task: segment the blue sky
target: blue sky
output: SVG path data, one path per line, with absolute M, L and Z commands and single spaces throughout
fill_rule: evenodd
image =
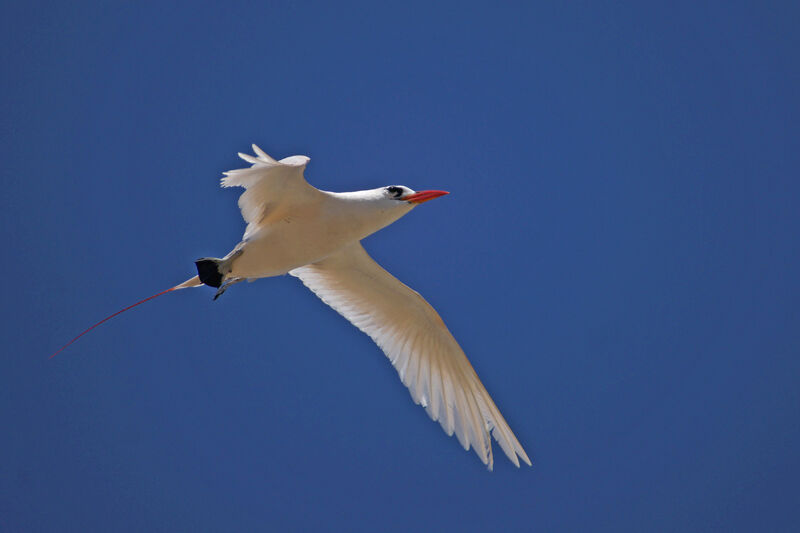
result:
M 800 42 L 797 4 L 739 2 L 482 4 L 335 5 L 251 3 L 4 3 L 0 17 L 2 195 L 0 217 L 5 282 L 0 307 L 4 351 L 0 363 L 0 529 L 7 531 L 444 531 L 791 531 L 800 517 L 799 235 Z M 215 303 L 211 288 L 170 294 L 115 319 L 50 361 L 47 355 L 102 316 L 192 276 L 194 258 L 223 255 L 236 243 L 244 227 L 236 206 L 237 191 L 218 189 L 218 179 L 254 141 L 273 156 L 309 155 L 308 181 L 323 189 L 345 191 L 395 184 L 452 191 L 364 242 L 378 262 L 424 295 L 440 311 L 535 464 L 519 471 L 499 455 L 492 474 L 414 406 L 389 363 L 371 342 L 289 276 L 235 286 Z

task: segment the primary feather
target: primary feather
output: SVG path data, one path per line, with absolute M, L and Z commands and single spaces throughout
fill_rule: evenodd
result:
M 483 462 L 491 469 L 493 462 L 490 434 L 495 438 L 509 459 L 518 467 L 520 458 L 530 466 L 530 460 L 497 408 L 461 349 L 435 310 L 417 293 L 391 275 L 370 258 L 360 243 L 354 243 L 318 262 L 290 271 L 321 299 L 373 339 L 383 351 L 397 370 L 401 380 L 408 388 L 414 402 L 423 406 L 432 419 L 438 421 L 449 436 L 455 433 L 462 446 L 468 450 L 471 446 Z

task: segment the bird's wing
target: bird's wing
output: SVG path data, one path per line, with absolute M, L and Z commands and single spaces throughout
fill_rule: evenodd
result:
M 372 338 L 385 353 L 398 372 L 401 380 L 408 388 L 415 403 L 422 404 L 431 418 L 438 421 L 448 435 L 456 434 L 462 446 L 468 450 L 471 445 L 483 462 L 491 469 L 493 464 L 490 432 L 514 465 L 519 466 L 518 456 L 530 466 L 530 460 L 489 395 L 462 350 L 437 313 L 421 296 L 388 273 L 369 256 L 360 243 L 356 242 L 315 263 L 290 271 L 321 299 Z
M 242 153 L 238 154 L 240 158 L 252 164 L 249 168 L 232 170 L 224 173 L 221 183 L 221 187 L 242 187 L 247 190 L 240 196 L 238 204 L 244 219 L 248 224 L 244 237 L 245 241 L 256 230 L 269 211 L 289 199 L 296 201 L 319 192 L 306 182 L 303 173 L 309 158 L 305 156 L 293 156 L 277 161 L 254 144 L 252 147 L 257 157 Z

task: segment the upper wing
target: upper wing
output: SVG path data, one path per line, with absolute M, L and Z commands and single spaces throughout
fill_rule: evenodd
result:
M 318 262 L 290 271 L 320 298 L 368 335 L 380 346 L 397 370 L 402 381 L 409 389 L 415 403 L 422 404 L 432 419 L 438 421 L 449 436 L 455 432 L 463 447 L 468 450 L 471 445 L 484 463 L 491 469 L 493 464 L 490 432 L 513 463 L 519 467 L 518 456 L 530 466 L 530 460 L 497 408 L 461 349 L 435 310 L 417 293 L 395 278 L 369 257 L 360 243 L 356 242 Z
M 299 199 L 300 197 L 312 194 L 317 191 L 306 182 L 303 173 L 309 158 L 305 156 L 293 156 L 277 161 L 268 155 L 255 145 L 251 145 L 257 157 L 239 152 L 239 157 L 253 165 L 249 168 L 226 171 L 221 181 L 221 187 L 242 187 L 247 190 L 240 196 L 238 203 L 243 217 L 248 224 L 244 236 L 245 240 L 256 230 L 268 211 L 288 199 Z

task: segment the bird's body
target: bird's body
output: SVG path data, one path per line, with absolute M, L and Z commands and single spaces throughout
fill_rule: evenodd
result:
M 286 198 L 282 204 L 272 208 L 262 216 L 257 228 L 240 243 L 229 255 L 238 255 L 231 263 L 231 276 L 239 278 L 259 278 L 286 274 L 291 270 L 320 260 L 346 245 L 360 240 L 389 224 L 413 208 L 410 203 L 404 211 L 383 209 L 375 203 L 356 198 L 350 193 L 333 193 L 314 189 L 314 193 L 300 198 Z
M 303 173 L 309 158 L 295 155 L 277 162 L 253 144 L 256 157 L 239 153 L 252 167 L 226 172 L 221 186 L 246 188 L 238 202 L 247 226 L 242 240 L 223 258 L 205 258 L 197 261 L 198 276 L 159 294 L 205 284 L 218 288 L 217 297 L 230 285 L 239 281 L 289 274 L 298 278 L 319 297 L 373 339 L 388 356 L 416 403 L 423 405 L 431 418 L 439 422 L 448 435 L 455 433 L 465 450 L 472 447 L 484 463 L 492 468 L 491 434 L 514 464 L 519 466 L 518 457 L 530 465 L 529 459 L 487 392 L 461 349 L 435 310 L 417 293 L 393 277 L 370 258 L 360 243 L 362 239 L 399 219 L 421 203 L 448 193 L 441 191 L 415 191 L 403 186 L 392 186 L 363 191 L 336 193 L 318 190 L 306 182 Z M 114 314 L 73 339 L 67 346 Z

